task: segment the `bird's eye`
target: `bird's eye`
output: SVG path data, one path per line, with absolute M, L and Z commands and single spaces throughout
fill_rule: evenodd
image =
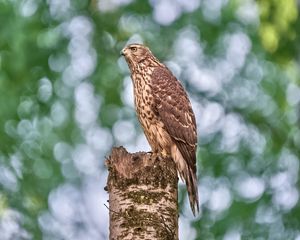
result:
M 137 51 L 137 47 L 131 47 L 131 49 L 134 53 L 135 52 Z

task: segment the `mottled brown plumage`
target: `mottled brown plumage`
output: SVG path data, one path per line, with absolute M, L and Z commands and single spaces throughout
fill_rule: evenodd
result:
M 186 183 L 191 207 L 194 214 L 199 210 L 196 169 L 196 155 L 197 137 L 195 117 L 188 97 L 180 82 L 175 78 L 168 68 L 157 60 L 146 46 L 139 44 L 130 44 L 122 50 L 122 55 L 124 55 L 130 69 L 134 87 L 134 96 L 137 115 L 149 143 L 153 152 L 163 156 L 171 156 L 175 162 L 179 173 L 181 177 Z

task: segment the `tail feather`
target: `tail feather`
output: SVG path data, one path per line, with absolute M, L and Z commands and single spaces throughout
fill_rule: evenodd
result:
M 190 168 L 189 167 L 187 171 L 189 172 L 185 179 L 190 205 L 194 216 L 196 216 L 196 213 L 199 213 L 199 206 L 198 191 L 196 174 Z
M 198 213 L 199 213 L 199 205 L 198 190 L 196 172 L 189 166 L 176 146 L 177 145 L 174 145 L 171 150 L 171 155 L 177 166 L 177 171 L 178 171 L 181 178 L 181 179 L 185 181 L 187 188 L 188 195 L 191 208 L 194 216 Z

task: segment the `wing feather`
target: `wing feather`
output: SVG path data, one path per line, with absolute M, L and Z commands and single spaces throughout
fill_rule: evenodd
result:
M 186 93 L 181 84 L 172 74 L 167 68 L 158 67 L 153 71 L 151 81 L 152 81 L 153 95 L 155 96 L 156 106 L 156 110 L 167 131 L 175 143 L 179 150 L 191 169 L 195 172 L 196 170 L 196 156 L 197 134 L 195 117 L 190 102 Z

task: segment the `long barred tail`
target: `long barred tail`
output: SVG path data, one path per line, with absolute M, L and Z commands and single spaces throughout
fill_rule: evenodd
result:
M 171 155 L 177 166 L 177 170 L 182 180 L 184 180 L 186 184 L 189 198 L 190 205 L 194 216 L 198 213 L 199 213 L 199 206 L 198 189 L 196 173 L 196 168 L 195 166 L 194 170 L 189 166 L 176 146 L 177 145 L 173 145 L 171 149 Z
M 187 188 L 188 195 L 191 208 L 194 216 L 196 216 L 196 213 L 199 213 L 199 205 L 198 190 L 197 181 L 196 172 L 193 172 L 188 166 L 188 168 L 186 171 L 186 176 L 183 176 L 185 180 Z

